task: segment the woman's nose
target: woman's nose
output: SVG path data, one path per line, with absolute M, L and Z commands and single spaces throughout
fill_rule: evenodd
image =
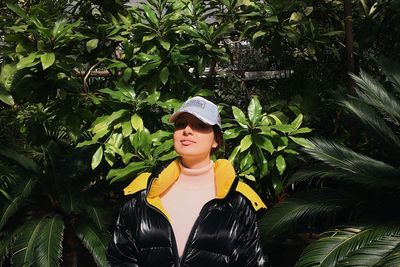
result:
M 193 130 L 190 124 L 187 124 L 184 129 L 184 133 L 188 134 L 192 134 L 193 132 Z

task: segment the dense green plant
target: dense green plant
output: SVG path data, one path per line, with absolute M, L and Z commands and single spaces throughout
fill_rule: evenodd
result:
M 396 266 L 400 264 L 399 250 L 400 240 L 400 226 L 398 212 L 399 191 L 400 185 L 399 181 L 398 156 L 400 151 L 398 131 L 400 116 L 400 101 L 397 95 L 400 91 L 400 78 L 399 65 L 390 62 L 386 62 L 381 65 L 387 79 L 384 84 L 362 71 L 359 76 L 352 75 L 357 85 L 356 96 L 343 99 L 339 103 L 376 135 L 368 135 L 369 145 L 365 146 L 362 153 L 353 151 L 343 145 L 321 139 L 313 139 L 311 147 L 304 149 L 308 154 L 324 163 L 299 172 L 290 179 L 290 183 L 313 181 L 318 184 L 316 189 L 297 193 L 272 209 L 261 225 L 266 237 L 271 237 L 293 229 L 295 225 L 306 224 L 310 226 L 315 225 L 319 221 L 318 227 L 332 226 L 328 230 L 321 234 L 319 239 L 305 249 L 296 266 Z
M 257 183 L 261 191 L 269 194 L 270 200 L 273 200 L 278 194 L 282 193 L 283 187 L 283 180 L 282 178 L 287 166 L 287 159 L 299 154 L 297 150 L 299 146 L 308 146 L 308 140 L 298 136 L 300 134 L 309 133 L 311 129 L 300 126 L 303 122 L 303 116 L 300 112 L 292 122 L 287 122 L 285 116 L 280 112 L 265 113 L 257 97 L 253 96 L 249 104 L 247 111 L 247 117 L 242 110 L 235 106 L 232 107 L 233 119 L 224 119 L 224 138 L 233 149 L 228 159 L 236 164 L 240 176 Z
M 7 199 L 2 199 L 0 203 L 2 216 L 0 222 L 0 263 L 10 256 L 13 265 L 18 266 L 30 265 L 37 266 L 59 266 L 62 259 L 66 266 L 77 264 L 77 248 L 80 243 L 89 250 L 98 266 L 106 266 L 105 248 L 109 237 L 107 231 L 107 207 L 105 203 L 106 197 L 95 182 L 82 178 L 89 174 L 80 155 L 53 142 L 49 142 L 47 146 L 42 146 L 42 150 L 36 152 L 36 161 L 29 158 L 12 150 L 4 148 L 0 150 L 1 160 L 17 167 L 15 174 L 16 178 L 8 189 Z

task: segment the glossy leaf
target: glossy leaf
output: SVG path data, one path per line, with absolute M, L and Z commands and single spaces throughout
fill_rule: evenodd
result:
M 0 101 L 1 101 L 6 104 L 11 106 L 15 104 L 14 99 L 11 94 L 10 94 L 2 88 L 0 86 Z
M 286 168 L 286 162 L 283 156 L 281 155 L 279 155 L 276 159 L 276 166 L 278 170 L 280 175 L 282 175 Z
M 305 138 L 289 136 L 289 138 L 295 142 L 296 143 L 302 146 L 302 147 L 311 148 L 312 146 L 312 145 L 309 140 L 305 139 Z
M 161 71 L 160 74 L 160 78 L 161 82 L 165 85 L 167 82 L 169 78 L 169 74 L 170 75 L 168 67 L 164 67 Z
M 92 39 L 86 42 L 86 48 L 89 53 L 93 50 L 97 48 L 98 47 L 99 39 L 95 38 L 96 39 Z
M 131 117 L 131 124 L 133 128 L 137 131 L 142 130 L 144 127 L 142 118 L 138 115 L 137 114 L 133 114 Z
M 267 151 L 272 155 L 274 153 L 275 149 L 270 139 L 266 138 L 265 136 L 259 135 L 255 135 L 253 138 L 255 144 L 262 149 L 266 150 Z
M 55 54 L 53 53 L 44 53 L 46 54 L 42 54 L 40 57 L 42 65 L 42 66 L 44 70 L 53 65 L 55 61 Z
M 249 119 L 252 123 L 252 125 L 255 125 L 258 120 L 260 120 L 260 119 L 262 115 L 262 108 L 258 99 L 258 97 L 254 96 L 253 96 L 248 107 L 248 117 Z
M 238 108 L 234 106 L 233 105 L 232 110 L 233 114 L 236 121 L 240 126 L 247 129 L 248 127 L 248 123 L 245 114 Z
M 239 145 L 235 147 L 232 152 L 228 159 L 231 163 L 233 163 L 241 149 L 240 145 Z
M 241 140 L 240 145 L 240 152 L 244 152 L 245 151 L 251 146 L 253 142 L 252 140 L 252 136 L 251 135 L 247 135 Z
M 103 150 L 102 146 L 99 146 L 99 147 L 93 155 L 92 158 L 91 164 L 91 168 L 94 170 L 100 163 L 103 157 Z
M 62 217 L 59 215 L 55 215 L 45 219 L 42 227 L 40 232 L 39 239 L 37 244 L 38 262 L 38 266 L 59 266 L 60 261 L 62 256 L 62 246 L 64 227 L 64 223 Z

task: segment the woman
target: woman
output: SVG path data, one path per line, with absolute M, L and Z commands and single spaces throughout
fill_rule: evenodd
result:
M 114 235 L 107 252 L 110 266 L 147 266 L 151 267 L 174 266 L 200 266 L 204 267 L 221 266 L 264 266 L 265 262 L 261 248 L 259 233 L 256 222 L 256 213 L 265 210 L 265 206 L 257 194 L 248 186 L 239 180 L 230 162 L 224 159 L 213 162 L 210 157 L 223 143 L 220 117 L 216 105 L 201 97 L 193 97 L 184 103 L 181 108 L 170 117 L 170 122 L 174 122 L 174 147 L 180 157 L 159 171 L 139 175 L 123 192 L 127 195 L 131 195 L 131 199 L 121 208 Z

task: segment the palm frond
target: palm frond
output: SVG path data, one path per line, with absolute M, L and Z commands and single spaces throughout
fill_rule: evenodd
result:
M 378 61 L 378 62 L 386 76 L 395 86 L 395 88 L 399 93 L 400 91 L 400 65 L 392 61 L 386 59 L 382 59 Z
M 6 189 L 10 187 L 10 185 L 14 184 L 17 180 L 19 178 L 18 175 L 13 167 L 9 165 L 4 162 L 0 161 L 0 188 L 2 189 Z
M 394 146 L 398 149 L 400 149 L 400 140 L 396 134 L 392 130 L 382 118 L 382 116 L 377 114 L 374 109 L 360 101 L 355 99 L 350 100 L 341 100 L 339 103 L 359 118 L 363 123 L 374 131 L 378 134 L 379 138 L 383 138 L 385 142 L 391 145 L 390 148 Z
M 106 226 L 107 219 L 108 213 L 105 209 L 105 208 L 95 204 L 96 203 L 92 203 L 88 202 L 85 208 L 85 209 L 91 220 L 100 230 L 104 230 Z
M 337 263 L 335 267 L 360 266 L 375 266 L 384 259 L 388 255 L 392 253 L 396 248 L 400 246 L 400 234 L 395 234 L 393 235 L 386 235 L 371 241 L 369 244 L 356 250 L 351 253 L 345 258 Z
M 22 230 L 21 234 L 16 238 L 13 248 L 12 259 L 15 266 L 20 266 L 29 265 L 36 262 L 37 259 L 35 253 L 35 248 L 41 233 L 41 230 L 46 220 L 43 216 L 41 219 L 31 221 L 26 224 Z
M 332 166 L 324 165 L 316 165 L 312 166 L 306 167 L 300 170 L 295 173 L 288 179 L 287 184 L 291 184 L 293 183 L 300 182 L 316 178 L 330 178 L 335 177 L 335 179 L 339 179 L 344 177 L 348 175 L 348 172 L 340 169 L 335 168 L 337 169 L 330 167 Z
M 340 169 L 350 174 L 339 178 L 340 179 L 345 179 L 350 180 L 355 183 L 358 183 L 373 187 L 381 188 L 385 187 L 387 188 L 398 189 L 400 185 L 399 179 L 400 175 L 400 171 L 392 166 L 383 162 L 355 152 L 345 147 L 332 142 L 321 139 L 314 139 L 310 140 L 313 146 L 311 147 L 303 149 L 314 158 L 320 160 L 334 168 Z
M 40 172 L 38 167 L 36 163 L 32 160 L 28 158 L 21 154 L 20 154 L 13 150 L 5 148 L 0 148 L 0 155 L 12 160 L 25 169 L 25 170 L 34 174 L 39 174 Z
M 4 228 L 3 227 L 7 222 L 10 217 L 16 212 L 20 205 L 31 192 L 35 185 L 36 181 L 32 179 L 28 179 L 30 180 L 23 181 L 17 186 L 21 187 L 18 189 L 19 193 L 11 202 L 6 205 L 3 211 L 3 215 L 0 220 L 0 229 Z
M 14 242 L 17 237 L 22 233 L 25 226 L 26 225 L 19 225 L 3 231 L 2 230 L 0 237 L 0 266 L 2 266 L 2 264 L 6 257 L 11 253 L 11 249 Z
M 104 267 L 108 266 L 106 255 L 106 248 L 108 243 L 109 237 L 106 231 L 99 231 L 99 229 L 91 224 L 91 223 L 87 221 L 81 220 L 77 225 L 75 231 L 77 235 L 84 245 L 89 251 L 92 255 L 97 265 Z
M 397 99 L 390 93 L 376 80 L 366 73 L 361 70 L 359 76 L 351 74 L 352 79 L 355 81 L 358 86 L 357 95 L 366 103 L 387 114 L 395 120 L 400 119 L 400 104 Z
M 396 236 L 400 234 L 400 224 L 385 224 L 383 225 L 377 225 L 366 227 L 359 226 L 333 229 L 326 232 L 321 235 L 321 238 L 313 243 L 305 249 L 295 266 L 297 267 L 314 266 L 336 266 L 341 261 L 348 257 L 355 251 L 359 250 L 386 236 Z
M 314 219 L 330 216 L 333 217 L 339 212 L 353 207 L 358 200 L 357 196 L 353 193 L 334 190 L 314 190 L 316 191 L 302 192 L 287 198 L 284 202 L 278 204 L 265 215 L 261 220 L 259 224 L 263 239 L 267 240 L 273 237 L 294 229 L 298 225 L 302 222 L 308 221 L 309 224 Z
M 392 266 L 400 266 L 400 245 L 397 245 L 392 251 L 376 264 L 377 267 Z
M 77 214 L 81 213 L 85 206 L 85 204 L 83 200 L 83 198 L 79 192 L 74 192 L 69 189 L 65 189 L 59 197 L 59 199 L 60 205 L 63 211 L 67 214 L 73 213 Z
M 38 258 L 38 266 L 59 266 L 62 255 L 62 244 L 64 228 L 64 223 L 60 215 L 54 215 L 56 216 L 49 217 L 44 220 L 40 235 L 36 247 Z

